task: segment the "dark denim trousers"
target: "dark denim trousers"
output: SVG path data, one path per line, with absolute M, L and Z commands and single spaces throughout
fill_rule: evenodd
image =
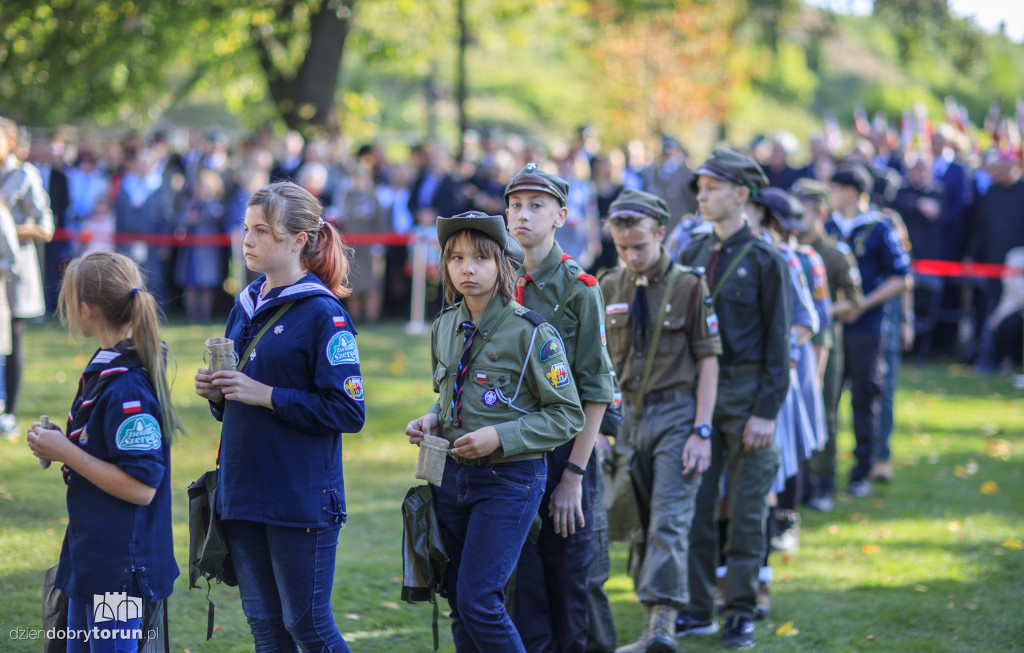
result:
M 884 374 L 883 334 L 874 332 L 845 332 L 844 337 L 845 376 L 849 379 L 855 441 L 854 455 L 855 462 L 850 474 L 850 482 L 867 479 L 873 463 L 880 418 L 882 382 Z
M 334 576 L 336 554 L 340 525 L 318 528 L 287 527 L 241 520 L 225 520 L 223 524 L 232 561 L 237 575 L 243 610 L 252 631 L 256 653 L 295 652 L 299 648 L 305 653 L 326 651 L 348 653 L 349 649 L 334 621 L 330 602 Z
M 453 639 L 457 653 L 526 653 L 521 639 L 506 611 L 504 589 L 517 562 L 545 488 L 547 464 L 542 456 L 538 459 L 479 466 L 466 466 L 447 460 L 442 485 L 434 488 L 435 506 L 443 540 L 450 562 L 445 580 L 445 590 L 451 609 Z

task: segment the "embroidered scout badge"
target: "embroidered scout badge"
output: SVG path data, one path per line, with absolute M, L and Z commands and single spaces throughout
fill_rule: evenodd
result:
M 284 327 L 285 326 L 278 324 L 280 325 L 276 325 L 274 329 L 274 333 L 279 335 L 279 334 L 283 333 Z
M 161 449 L 161 437 L 159 425 L 154 417 L 148 414 L 140 414 L 129 418 L 120 425 L 116 434 L 116 446 L 123 451 L 144 451 Z
M 329 342 L 326 348 L 326 353 L 329 363 L 333 366 L 344 364 L 359 364 L 359 354 L 354 336 L 349 331 L 342 331 L 335 334 Z
M 333 319 L 333 323 L 335 327 L 346 327 L 346 320 L 344 316 L 335 316 L 331 319 Z
M 361 376 L 349 376 L 344 383 L 344 392 L 351 398 L 357 401 L 363 401 L 364 399 L 363 381 Z
M 89 441 L 89 435 L 87 431 L 86 427 L 83 427 L 77 431 L 73 431 L 69 436 L 70 438 L 74 438 L 75 436 L 80 434 L 79 439 L 79 444 L 85 446 Z
M 612 408 L 617 409 L 621 407 L 621 398 L 622 396 L 620 392 L 614 392 L 611 404 Z
M 601 343 L 603 347 L 607 345 L 606 336 L 606 329 L 604 324 L 600 324 L 599 326 Z
M 610 304 L 606 306 L 606 315 L 618 314 L 627 313 L 629 310 L 629 303 L 617 303 L 615 304 Z
M 548 379 L 553 388 L 560 388 L 566 386 L 569 381 L 569 372 L 565 362 L 559 362 L 552 365 L 549 372 L 545 375 Z
M 545 362 L 563 354 L 563 349 L 561 343 L 558 338 L 552 337 L 545 342 L 542 347 L 539 354 L 540 362 Z
M 719 332 L 719 328 L 718 319 L 716 314 L 712 313 L 706 318 L 706 322 L 709 334 L 710 335 L 717 335 Z
M 495 406 L 498 402 L 498 398 L 497 393 L 493 390 L 488 390 L 483 393 L 482 398 L 482 402 L 485 406 L 490 407 Z

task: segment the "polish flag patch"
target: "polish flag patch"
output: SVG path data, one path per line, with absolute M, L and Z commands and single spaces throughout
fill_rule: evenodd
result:
M 333 323 L 335 327 L 342 327 L 346 326 L 346 320 L 344 316 L 333 316 Z
M 126 402 L 123 402 L 123 410 L 124 414 L 129 414 L 141 412 L 141 405 L 140 401 L 130 401 Z
M 610 304 L 606 306 L 606 315 L 621 314 L 629 312 L 629 303 L 617 303 L 615 304 Z
M 476 381 L 479 382 L 486 382 L 487 380 L 487 375 L 483 373 L 477 373 L 476 376 Z

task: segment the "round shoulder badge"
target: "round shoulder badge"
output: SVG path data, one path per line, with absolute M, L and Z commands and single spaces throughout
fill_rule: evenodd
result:
M 162 442 L 159 424 L 155 418 L 148 414 L 136 414 L 123 421 L 116 432 L 116 446 L 123 451 L 144 451 L 160 449 Z
M 343 385 L 345 393 L 351 398 L 357 401 L 364 401 L 364 396 L 363 381 L 361 376 L 350 376 L 345 380 Z
M 332 366 L 344 364 L 359 364 L 359 355 L 355 339 L 351 332 L 347 331 L 338 331 L 330 340 L 326 348 L 326 355 L 329 362 Z
M 495 406 L 498 402 L 498 397 L 497 393 L 493 390 L 488 390 L 483 393 L 482 398 L 482 402 L 485 406 L 490 407 Z

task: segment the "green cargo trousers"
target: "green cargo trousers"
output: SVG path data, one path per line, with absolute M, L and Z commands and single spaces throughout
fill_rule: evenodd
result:
M 695 515 L 690 532 L 689 568 L 690 614 L 699 619 L 713 619 L 718 547 L 718 531 L 715 519 L 723 471 L 727 472 L 727 488 L 731 509 L 725 552 L 728 558 L 723 615 L 739 614 L 754 619 L 758 574 L 765 552 L 765 527 L 769 492 L 780 465 L 779 449 L 774 441 L 769 447 L 755 451 L 743 451 L 743 429 L 751 413 L 757 389 L 757 375 L 745 375 L 741 377 L 720 379 L 713 421 L 714 430 L 710 468 L 705 472 L 697 495 Z

